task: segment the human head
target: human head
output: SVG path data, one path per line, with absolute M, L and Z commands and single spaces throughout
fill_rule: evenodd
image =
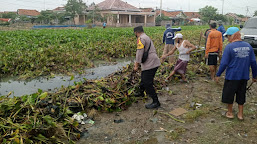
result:
M 182 39 L 183 41 L 183 35 L 181 33 L 177 33 L 173 39 L 175 39 L 175 40 L 177 43 L 181 41 Z
M 171 27 L 171 25 L 170 24 L 166 24 L 166 29 Z
M 216 23 L 211 23 L 210 26 L 211 29 L 216 29 L 217 25 Z
M 139 37 L 143 32 L 144 34 L 143 26 L 139 26 L 134 28 L 134 33 L 136 37 Z
M 234 35 L 238 32 L 239 32 L 239 29 L 236 27 L 232 27 L 228 28 L 224 35 L 222 35 L 227 37 L 229 42 L 233 42 L 234 38 L 235 39 Z M 239 36 L 241 37 L 240 33 Z M 238 37 L 237 39 L 239 39 Z

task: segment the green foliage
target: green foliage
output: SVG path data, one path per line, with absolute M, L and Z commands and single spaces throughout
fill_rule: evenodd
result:
M 210 23 L 211 20 L 215 20 L 215 16 L 217 15 L 217 11 L 218 9 L 214 7 L 210 6 L 205 6 L 204 8 L 200 8 L 199 10 L 200 16 L 201 14 L 201 19 L 205 22 Z
M 157 24 L 164 20 L 165 21 L 172 20 L 168 17 L 163 15 L 161 16 L 156 17 L 156 22 Z
M 227 17 L 221 14 L 216 14 L 214 18 L 214 20 L 219 21 L 217 20 L 221 20 L 223 22 L 227 22 L 228 21 Z
M 68 0 L 66 6 L 65 4 L 65 9 L 69 16 L 72 16 L 70 17 L 74 18 L 76 14 L 82 14 L 82 13 L 86 8 L 87 7 L 85 3 L 84 4 L 83 0 Z
M 91 22 L 95 23 L 95 21 L 101 22 L 106 21 L 107 17 L 107 14 L 106 17 L 102 17 L 100 13 L 100 10 L 96 7 L 94 7 L 94 10 L 89 11 L 89 13 L 87 15 L 87 19 L 93 21 Z
M 1 18 L 10 18 L 14 20 L 17 16 L 17 14 L 13 12 L 8 12 L 10 13 L 3 13 L 1 16 Z

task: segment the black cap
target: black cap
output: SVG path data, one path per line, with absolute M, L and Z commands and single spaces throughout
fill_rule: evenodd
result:
M 144 32 L 143 27 L 144 26 L 139 26 L 134 28 L 134 32 Z

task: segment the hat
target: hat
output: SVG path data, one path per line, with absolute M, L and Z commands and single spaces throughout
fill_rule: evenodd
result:
M 173 39 L 179 38 L 183 38 L 183 35 L 180 33 L 178 33 L 178 35 L 177 33 Z
M 221 24 L 223 23 L 222 20 L 220 20 L 216 23 Z
M 143 27 L 144 26 L 139 26 L 134 28 L 134 32 L 144 32 Z
M 170 25 L 170 24 L 166 24 L 166 28 L 172 27 Z
M 240 30 L 236 27 L 230 27 L 230 29 L 229 27 L 223 36 L 232 35 L 239 31 Z

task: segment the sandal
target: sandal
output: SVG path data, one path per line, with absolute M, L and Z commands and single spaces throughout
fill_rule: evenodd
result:
M 230 119 L 234 119 L 234 116 L 227 116 L 227 111 L 223 113 L 222 112 L 222 116 L 227 118 Z
M 237 113 L 237 119 L 240 121 L 244 121 L 244 118 L 239 118 Z

